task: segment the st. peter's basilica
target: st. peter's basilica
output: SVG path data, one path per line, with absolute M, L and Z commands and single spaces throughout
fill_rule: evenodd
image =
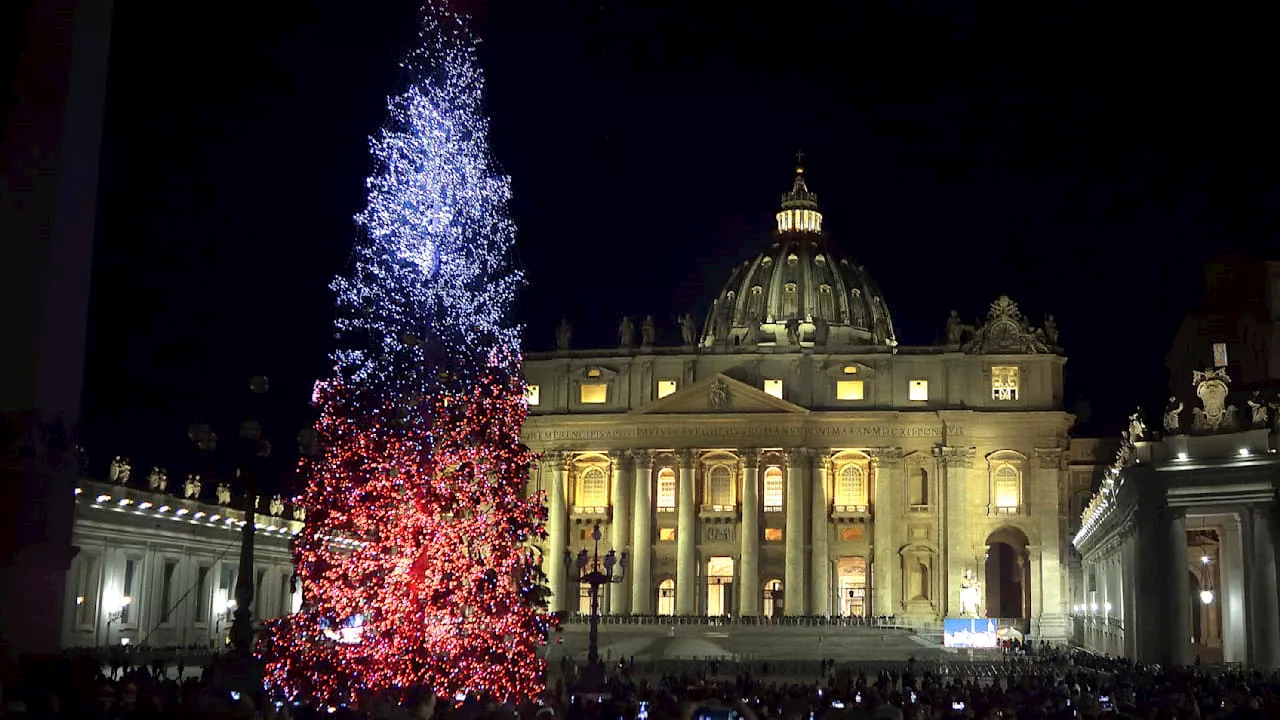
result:
M 865 268 L 841 254 L 823 229 L 823 216 L 799 166 L 791 190 L 783 195 L 771 241 L 733 270 L 700 328 L 690 316 L 681 318 L 682 346 L 657 346 L 653 319 L 622 320 L 615 348 L 575 348 L 567 321 L 557 331 L 557 351 L 527 356 L 530 414 L 522 438 L 545 457 L 530 482 L 549 497 L 548 538 L 542 551 L 555 611 L 586 611 L 587 589 L 570 587 L 578 551 L 592 548 L 592 529 L 602 526 L 603 546 L 629 554 L 625 580 L 610 587 L 602 611 L 620 615 L 733 616 L 885 616 L 926 625 L 945 617 L 980 616 L 1029 620 L 1031 634 L 1048 639 L 1066 637 L 1070 518 L 1080 512 L 1074 498 L 1090 487 L 1091 459 L 1076 472 L 1068 434 L 1074 419 L 1063 406 L 1064 357 L 1052 315 L 1035 325 L 1009 297 L 996 297 L 979 323 L 967 324 L 953 310 L 941 346 L 900 345 L 886 297 Z

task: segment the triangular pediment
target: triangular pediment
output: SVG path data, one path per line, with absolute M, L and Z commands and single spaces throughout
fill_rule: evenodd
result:
M 722 374 L 714 374 L 659 400 L 655 401 L 633 411 L 634 414 L 727 414 L 750 413 L 809 413 L 807 409 L 773 396 L 759 389 Z

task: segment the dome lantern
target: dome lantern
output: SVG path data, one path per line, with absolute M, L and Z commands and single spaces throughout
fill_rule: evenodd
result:
M 776 214 L 778 233 L 798 232 L 809 233 L 822 233 L 822 214 L 818 211 L 817 195 L 809 191 L 804 177 L 803 152 L 796 152 L 797 162 L 792 190 L 781 195 L 781 210 Z

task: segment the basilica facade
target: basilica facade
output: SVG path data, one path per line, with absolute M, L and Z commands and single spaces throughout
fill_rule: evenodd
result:
M 783 195 L 772 239 L 733 271 L 700 327 L 689 317 L 681 318 L 682 345 L 658 346 L 652 320 L 622 322 L 616 348 L 574 349 L 569 324 L 561 323 L 555 352 L 529 354 L 524 363 L 530 409 L 522 440 L 544 456 L 530 479 L 530 490 L 546 493 L 549 535 L 540 548 L 555 611 L 586 612 L 589 599 L 573 559 L 581 550 L 594 551 L 593 529 L 601 528 L 600 549 L 628 553 L 622 579 L 603 592 L 602 612 L 619 615 L 730 616 L 887 616 L 923 625 L 964 614 L 1020 620 L 1034 636 L 1057 640 L 1067 636 L 1069 525 L 1074 489 L 1069 434 L 1074 419 L 1063 407 L 1064 358 L 1052 317 L 1035 326 L 1008 297 L 998 297 L 977 323 L 967 323 L 952 311 L 943 345 L 909 346 L 899 343 L 885 296 L 864 267 L 841 255 L 823 229 L 823 214 L 799 167 L 791 191 Z M 961 604 L 962 589 L 976 586 L 978 601 Z

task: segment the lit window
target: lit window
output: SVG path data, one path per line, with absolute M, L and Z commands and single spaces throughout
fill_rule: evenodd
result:
M 764 508 L 766 512 L 779 512 L 783 510 L 784 496 L 784 476 L 781 468 L 777 466 L 770 466 L 765 470 L 764 485 Z
M 843 367 L 843 373 L 848 375 L 849 374 L 857 374 L 859 368 L 855 365 L 847 365 Z
M 764 539 L 768 542 L 779 542 L 783 540 L 783 528 L 766 528 L 764 532 Z
M 662 468 L 659 473 L 657 487 L 657 507 L 659 511 L 673 511 L 676 506 L 676 477 L 674 471 L 670 468 Z
M 867 490 L 863 468 L 853 464 L 846 464 L 838 470 L 834 506 L 850 508 L 865 508 L 867 504 Z
M 657 398 L 660 399 L 668 396 L 676 392 L 677 388 L 677 380 L 659 380 L 657 383 Z
M 540 386 L 535 384 L 531 384 L 526 387 L 525 395 L 528 405 L 533 406 L 539 405 L 540 399 Z
M 779 399 L 783 399 L 783 383 L 781 379 L 765 379 L 763 385 L 764 391 L 768 394 L 773 396 Z
M 596 367 L 588 369 L 586 373 L 587 377 L 592 378 L 600 378 L 602 374 L 600 368 Z
M 607 384 L 601 383 L 583 383 L 580 387 L 580 402 L 583 404 L 602 404 L 607 402 Z
M 658 586 L 658 593 L 657 614 L 660 616 L 671 616 L 675 615 L 676 584 L 674 580 L 668 579 L 664 579 Z
M 676 539 L 676 528 L 660 528 L 659 533 L 659 540 L 662 542 L 674 542 Z
M 911 380 L 909 383 L 909 401 L 928 401 L 928 380 Z
M 837 380 L 837 399 L 842 400 L 864 400 L 864 385 L 862 380 Z
M 732 473 L 727 466 L 720 465 L 712 468 L 709 474 L 709 504 L 716 507 L 724 507 L 731 506 L 733 502 Z
M 993 400 L 1000 401 L 1010 401 L 1017 400 L 1019 388 L 1019 367 L 992 367 L 991 372 L 992 394 Z
M 995 506 L 999 509 L 1016 509 L 1020 504 L 1020 475 L 1016 467 L 1006 464 L 998 467 L 995 472 L 994 479 Z
M 579 492 L 577 506 L 589 508 L 601 508 L 607 506 L 608 501 L 607 482 L 604 469 L 597 467 L 588 467 L 582 471 L 580 478 Z

